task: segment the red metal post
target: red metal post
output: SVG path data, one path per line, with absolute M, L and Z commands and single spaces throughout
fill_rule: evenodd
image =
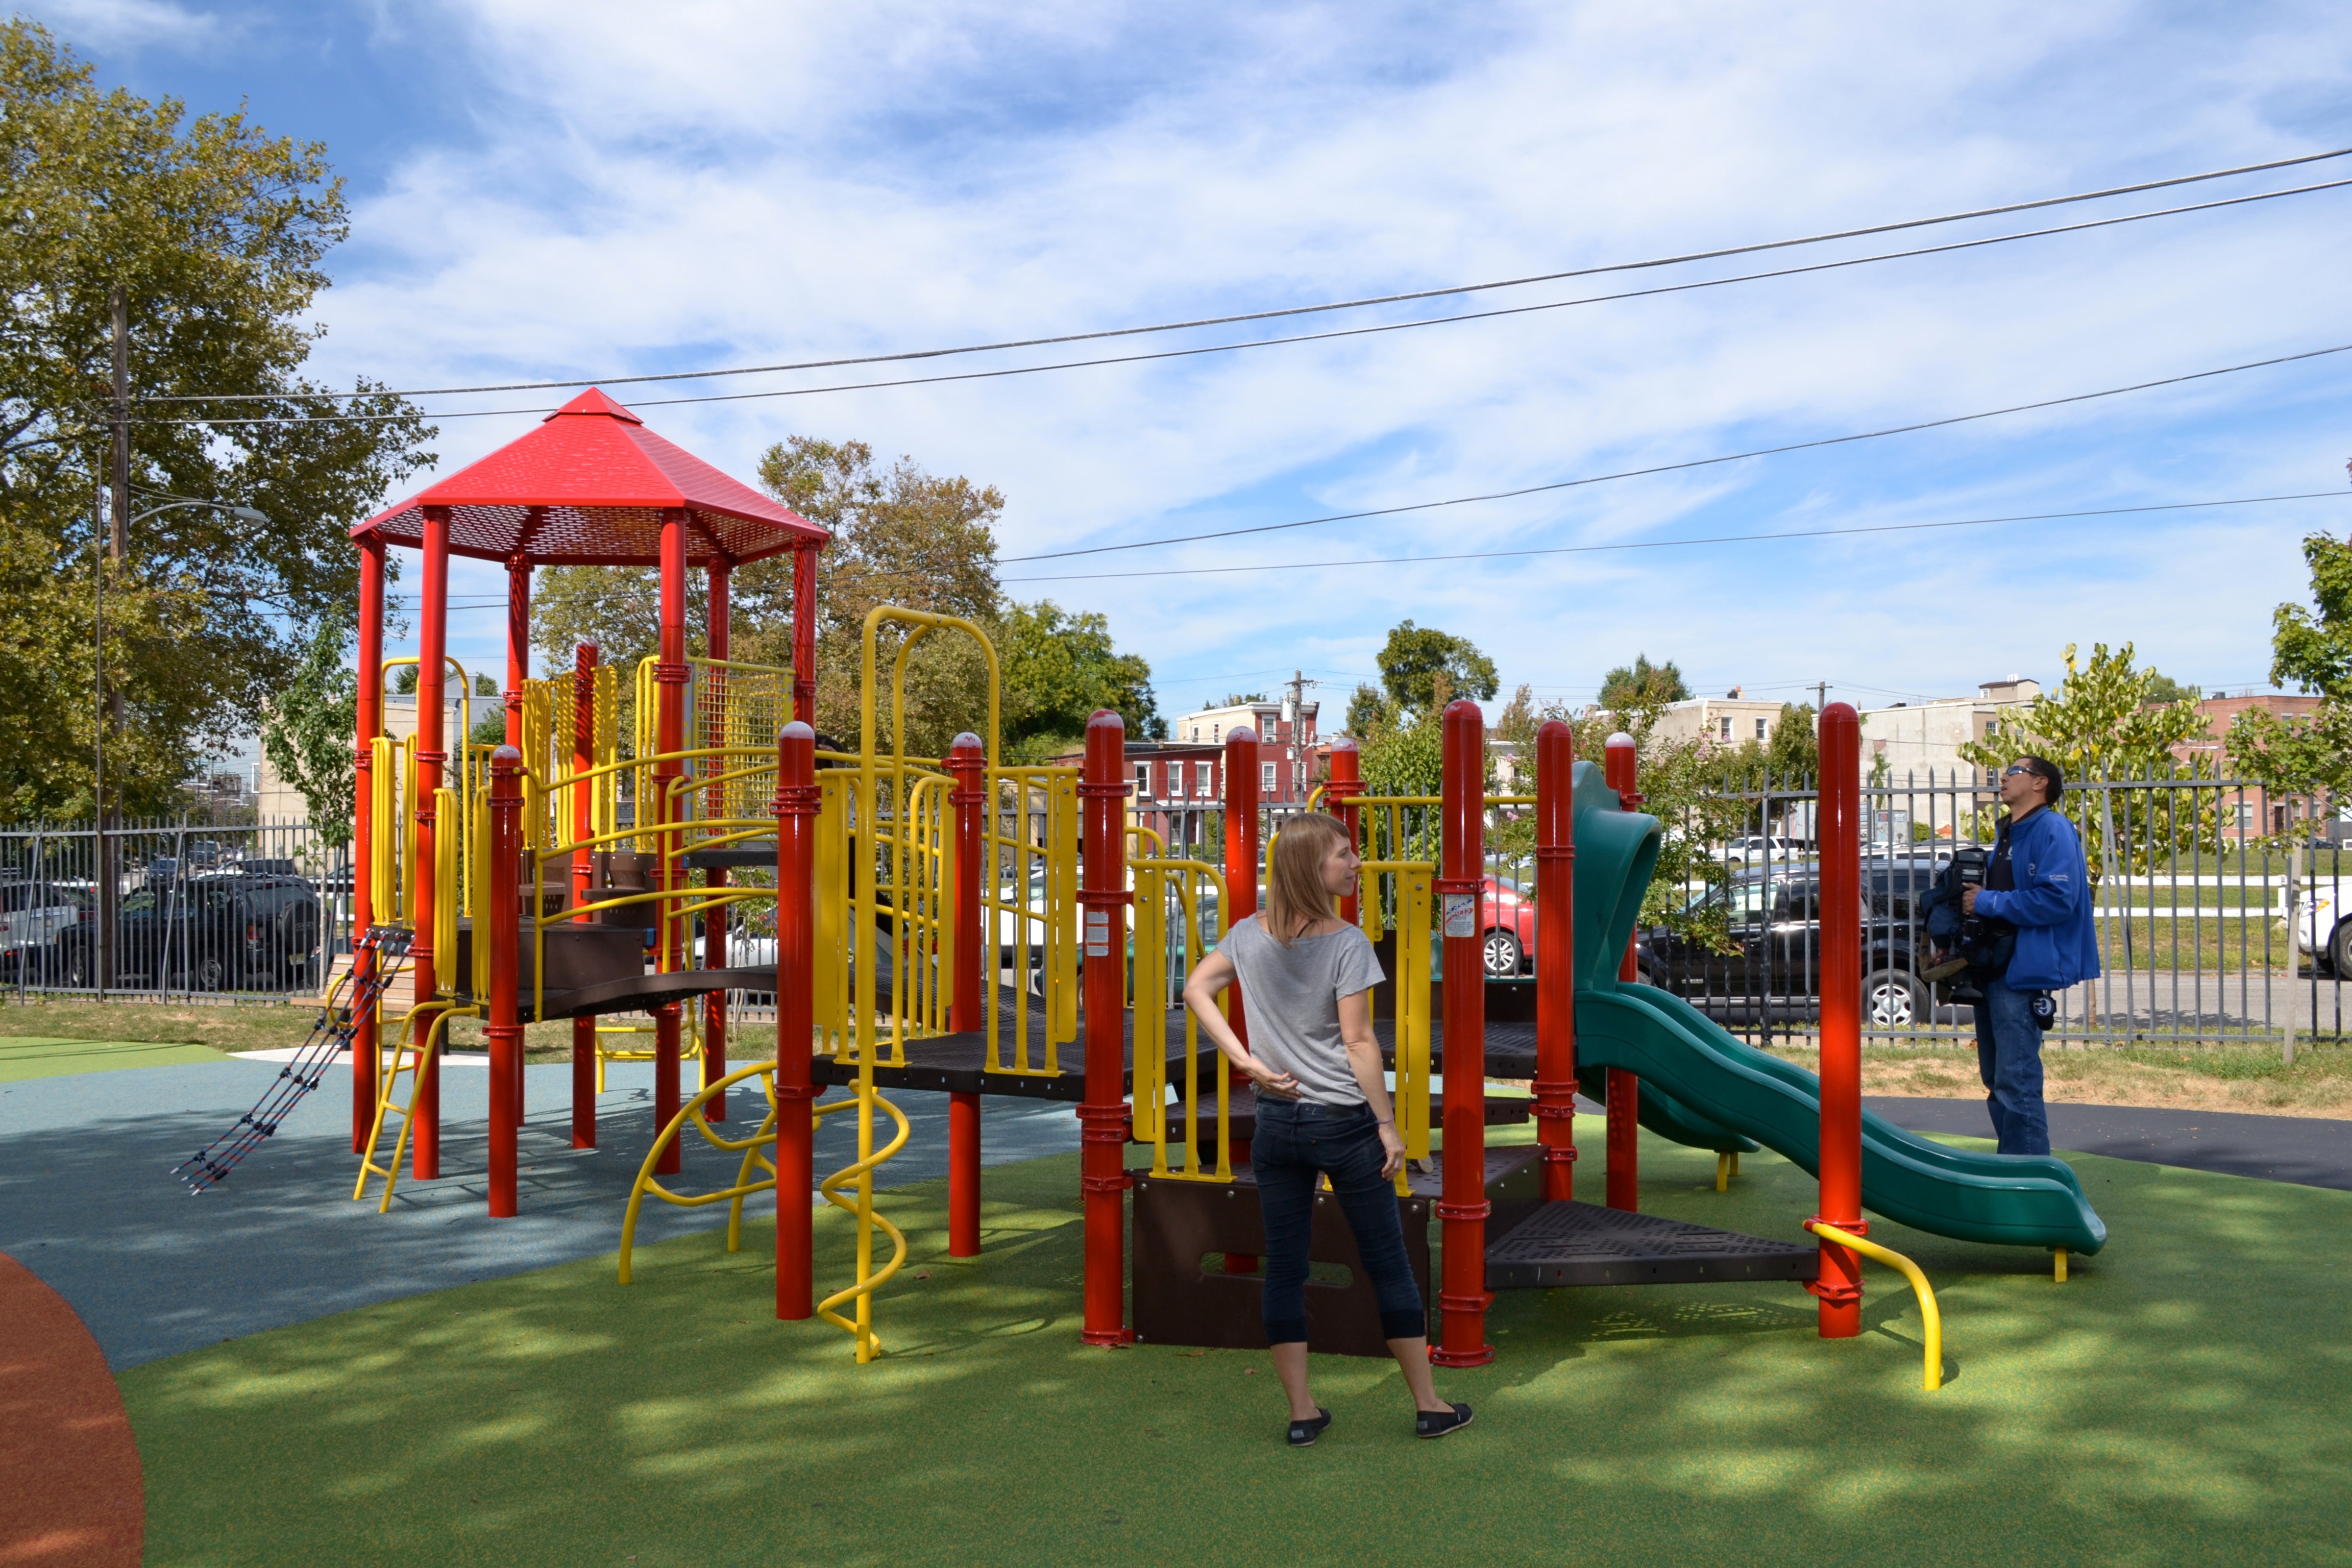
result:
M 506 685 L 502 695 L 505 715 L 505 745 L 517 749 L 520 757 L 523 744 L 524 687 L 529 676 L 530 608 L 532 567 L 529 556 L 519 552 L 508 561 L 509 588 L 506 657 Z
M 1608 1207 L 1631 1212 L 1639 1207 L 1639 1079 L 1633 1072 L 1612 1068 L 1606 1071 L 1605 1201 Z M 1637 788 L 1637 744 L 1630 734 L 1621 731 L 1612 734 L 1605 742 L 1604 780 L 1626 811 L 1637 811 L 1643 800 Z M 1632 983 L 1638 974 L 1632 937 L 1620 963 L 1619 979 Z
M 1360 754 L 1354 740 L 1343 736 L 1333 741 L 1329 748 L 1329 775 L 1323 787 L 1327 810 L 1344 823 L 1351 844 L 1362 847 L 1360 837 L 1360 808 L 1354 803 L 1364 788 L 1360 777 Z M 1340 901 L 1340 918 L 1351 925 L 1360 922 L 1359 896 L 1352 891 Z
M 812 1083 L 814 837 L 822 796 L 814 779 L 814 735 L 809 725 L 796 721 L 783 727 L 778 741 L 776 962 L 777 1234 L 776 1314 L 780 1320 L 803 1321 L 814 1313 L 812 1244 L 813 1136 L 810 1105 L 819 1092 Z
M 719 662 L 728 659 L 731 652 L 730 592 L 731 565 L 724 557 L 714 557 L 708 566 L 708 658 Z M 702 998 L 704 1026 L 703 1083 L 706 1087 L 727 1077 L 727 995 L 714 991 Z M 731 906 L 722 905 L 705 911 L 701 918 L 705 933 L 703 968 L 727 968 Z M 702 728 L 703 744 L 725 744 L 727 685 L 725 670 L 713 670 Z M 709 1101 L 705 1114 L 710 1121 L 726 1121 L 728 1095 L 723 1092 Z M 706 869 L 706 889 L 714 891 L 728 885 L 729 874 L 722 867 Z M 731 758 L 710 758 L 709 770 L 713 774 L 733 770 Z M 717 816 L 719 802 L 713 801 L 709 808 Z
M 1462 699 L 1448 704 L 1442 717 L 1441 863 L 1434 887 L 1440 901 L 1444 980 L 1444 1016 L 1442 1194 L 1437 1205 L 1444 1245 L 1440 1343 L 1431 1351 L 1432 1363 L 1451 1367 L 1488 1363 L 1495 1353 L 1484 1338 L 1484 1313 L 1492 1298 L 1484 1287 L 1485 1229 L 1490 1205 L 1485 1195 L 1484 1098 L 1484 962 L 1482 935 L 1485 726 L 1478 704 Z M 1414 962 L 1417 956 L 1399 953 L 1398 963 Z
M 794 720 L 814 726 L 815 721 L 816 658 L 817 562 L 821 542 L 806 541 L 795 545 L 793 600 L 793 668 Z
M 1532 1088 L 1538 1143 L 1542 1148 L 1544 1195 L 1549 1202 L 1573 1199 L 1576 1070 L 1574 944 L 1573 731 L 1568 723 L 1553 719 L 1540 726 L 1536 739 L 1537 812 L 1537 1070 Z
M 1259 814 L 1260 787 L 1259 733 L 1254 727 L 1235 726 L 1226 736 L 1223 763 L 1225 900 L 1232 905 L 1224 919 L 1227 929 L 1256 912 L 1260 866 Z M 1226 992 L 1229 1023 L 1244 1047 L 1248 1037 L 1244 991 L 1237 980 Z M 1255 1274 L 1259 1260 L 1253 1255 L 1228 1253 L 1224 1263 L 1227 1274 Z M 1235 1138 L 1229 1143 L 1229 1159 L 1235 1167 L 1249 1162 L 1250 1142 Z M 1246 1077 L 1224 1063 L 1228 1085 L 1235 1089 L 1246 1086 Z
M 1079 902 L 1084 922 L 1083 993 L 1086 1071 L 1084 1099 L 1078 1111 L 1082 1131 L 1082 1190 L 1085 1206 L 1084 1342 L 1108 1346 L 1132 1342 L 1123 1313 L 1124 1193 L 1129 1185 L 1121 1163 L 1131 1113 L 1124 1095 L 1125 909 L 1131 900 L 1126 888 L 1123 804 L 1129 793 L 1122 720 L 1114 710 L 1097 710 L 1088 721 L 1079 793 L 1082 815 L 1083 858 Z
M 352 864 L 354 992 L 377 971 L 376 954 L 358 949 L 357 941 L 376 920 L 372 849 L 377 827 L 373 815 L 373 741 L 382 734 L 384 542 L 373 532 L 362 540 L 357 642 L 358 682 L 356 722 L 355 817 Z M 379 1047 L 377 1005 L 359 1009 L 352 1045 L 351 1071 L 353 1151 L 362 1151 L 373 1125 Z M 385 831 L 399 833 L 398 823 L 383 824 Z
M 595 1059 L 596 1045 L 594 1016 L 572 1019 L 572 1146 L 579 1150 L 596 1147 Z M 572 775 L 581 780 L 594 766 L 595 688 L 600 649 L 593 642 L 576 646 L 572 715 Z M 576 783 L 571 792 L 572 839 L 582 845 L 593 836 L 592 784 Z M 593 900 L 593 850 L 575 849 L 571 861 L 574 910 Z M 593 916 L 583 911 L 573 915 L 574 923 L 593 923 Z
M 944 764 L 955 782 L 949 796 L 953 814 L 956 879 L 952 891 L 953 955 L 949 1026 L 952 1033 L 978 1032 L 983 1028 L 982 1005 L 983 948 L 982 896 L 986 823 L 985 751 L 978 736 L 965 731 L 953 740 Z M 951 1258 L 981 1255 L 982 1121 L 980 1097 L 976 1092 L 950 1092 L 949 1136 L 949 1251 Z
M 662 512 L 658 612 L 659 651 L 655 674 L 657 706 L 657 756 L 653 768 L 650 816 L 659 854 L 649 888 L 666 891 L 683 882 L 683 871 L 673 873 L 671 855 L 679 846 L 668 826 L 674 804 L 670 786 L 683 773 L 677 753 L 684 750 L 685 687 L 690 677 L 685 644 L 686 511 L 671 508 Z M 666 1127 L 680 1108 L 680 1005 L 674 1002 L 656 1006 L 655 1119 L 656 1127 Z M 664 972 L 678 969 L 678 921 L 671 917 L 672 901 L 658 900 L 656 938 Z M 670 1175 L 682 1169 L 682 1140 L 673 1139 L 663 1148 L 655 1170 Z M 648 803 L 639 802 L 640 822 L 648 816 Z
M 415 925 L 410 952 L 415 999 L 421 1003 L 437 995 L 438 984 L 433 942 L 440 889 L 436 886 L 436 789 L 444 782 L 446 763 L 444 724 L 449 511 L 446 506 L 423 507 L 418 679 L 415 719 L 415 866 L 407 869 L 416 884 Z M 440 1057 L 437 1051 L 419 1074 L 415 1091 L 412 1131 L 413 1173 L 420 1181 L 438 1178 Z
M 509 744 L 494 752 L 491 764 L 489 879 L 483 921 L 477 923 L 477 939 L 488 941 L 489 991 L 487 1035 L 489 1080 L 488 1213 L 494 1218 L 517 1215 L 518 1135 L 523 1110 L 523 1030 L 519 1021 L 520 862 L 523 847 L 520 752 Z
M 1818 1220 L 1860 1236 L 1867 1231 L 1862 1214 L 1860 1069 L 1862 974 L 1862 921 L 1860 850 L 1859 718 L 1850 703 L 1829 704 L 1821 715 L 1819 739 L 1820 780 L 1817 838 L 1820 868 L 1821 1029 Z M 1821 1241 L 1818 1280 L 1807 1287 L 1819 1299 L 1818 1329 L 1822 1338 L 1853 1337 L 1860 1333 L 1862 1292 L 1858 1257 L 1850 1248 Z

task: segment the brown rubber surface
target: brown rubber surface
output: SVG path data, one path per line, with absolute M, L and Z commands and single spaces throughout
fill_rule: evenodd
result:
M 143 1471 L 124 1406 L 100 1348 L 70 1305 L 14 1258 L 0 1255 L 0 1568 L 138 1568 L 144 1531 Z

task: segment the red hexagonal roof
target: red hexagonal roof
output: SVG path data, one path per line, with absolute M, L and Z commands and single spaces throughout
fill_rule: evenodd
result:
M 593 387 L 546 417 L 540 427 L 357 526 L 353 538 L 374 532 L 390 543 L 421 547 L 424 507 L 449 507 L 451 553 L 503 562 L 520 552 L 535 564 L 657 565 L 662 513 L 680 507 L 687 510 L 688 562 L 698 567 L 720 557 L 735 563 L 775 554 L 805 539 L 829 540 L 828 531 L 646 428 L 636 415 Z

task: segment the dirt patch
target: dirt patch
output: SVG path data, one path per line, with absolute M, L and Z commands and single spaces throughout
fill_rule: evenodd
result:
M 124 1406 L 100 1348 L 72 1307 L 16 1259 L 0 1253 L 0 1319 L 9 1325 L 5 1351 L 0 1351 L 0 1562 L 66 1568 L 136 1568 L 142 1558 L 145 1520 L 142 1465 Z
M 2050 1102 L 2147 1107 L 2334 1118 L 2352 1117 L 2352 1048 L 2332 1045 L 2303 1048 L 2292 1068 L 2281 1062 L 2278 1051 L 2221 1047 L 2167 1050 L 2111 1047 L 2056 1047 L 2044 1050 L 2045 1097 Z M 1973 1048 L 1911 1048 L 1865 1047 L 1862 1056 L 1864 1094 L 1981 1100 Z M 1817 1071 L 1818 1051 L 1776 1047 L 1774 1055 Z

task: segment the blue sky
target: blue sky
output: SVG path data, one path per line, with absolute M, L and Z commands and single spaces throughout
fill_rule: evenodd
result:
M 349 181 L 355 224 L 320 306 L 321 374 L 415 386 L 641 374 L 1040 335 L 1517 276 L 1860 226 L 2352 145 L 2352 37 L 2339 5 L 623 5 L 596 0 L 296 5 L 45 0 L 26 6 L 120 82 L 323 142 Z M 2058 670 L 2065 643 L 2126 642 L 2179 679 L 2238 688 L 2264 679 L 2272 605 L 2302 595 L 2301 536 L 2352 528 L 2352 353 L 1937 431 L 1391 519 L 1003 569 L 1013 592 L 1098 611 L 1152 663 L 1166 712 L 1304 670 L 1339 703 L 1402 617 L 1468 636 L 1540 696 L 1582 700 L 1635 651 L 1677 659 L 1698 689 L 1794 698 L 1819 679 L 1864 707 Z M 786 433 L 858 438 L 1005 491 L 1004 556 L 1274 522 L 1510 488 L 1910 423 L 2352 342 L 2352 189 L 1818 275 L 1308 345 L 970 383 L 644 409 L 655 427 L 738 475 Z M 1360 569 L 1340 560 L 1927 521 L 2318 491 L 2328 500 L 1877 536 Z M 2097 205 L 2098 215 L 2352 175 L 2352 160 Z M 535 415 L 444 419 L 444 464 L 460 464 L 528 429 Z M 625 400 L 827 384 L 778 376 L 617 392 Z M 1624 283 L 1593 279 L 1472 296 L 1479 307 L 1571 299 Z M 453 651 L 494 664 L 499 616 L 453 616 Z M 1245 574 L 1020 582 L 1065 574 L 1263 564 Z M 560 402 L 509 394 L 421 400 L 445 415 Z M 1993 218 L 1933 233 L 1952 239 L 2041 224 Z M 457 593 L 498 593 L 498 574 L 465 567 Z M 1675 279 L 1752 268 L 1727 261 L 1675 269 Z

